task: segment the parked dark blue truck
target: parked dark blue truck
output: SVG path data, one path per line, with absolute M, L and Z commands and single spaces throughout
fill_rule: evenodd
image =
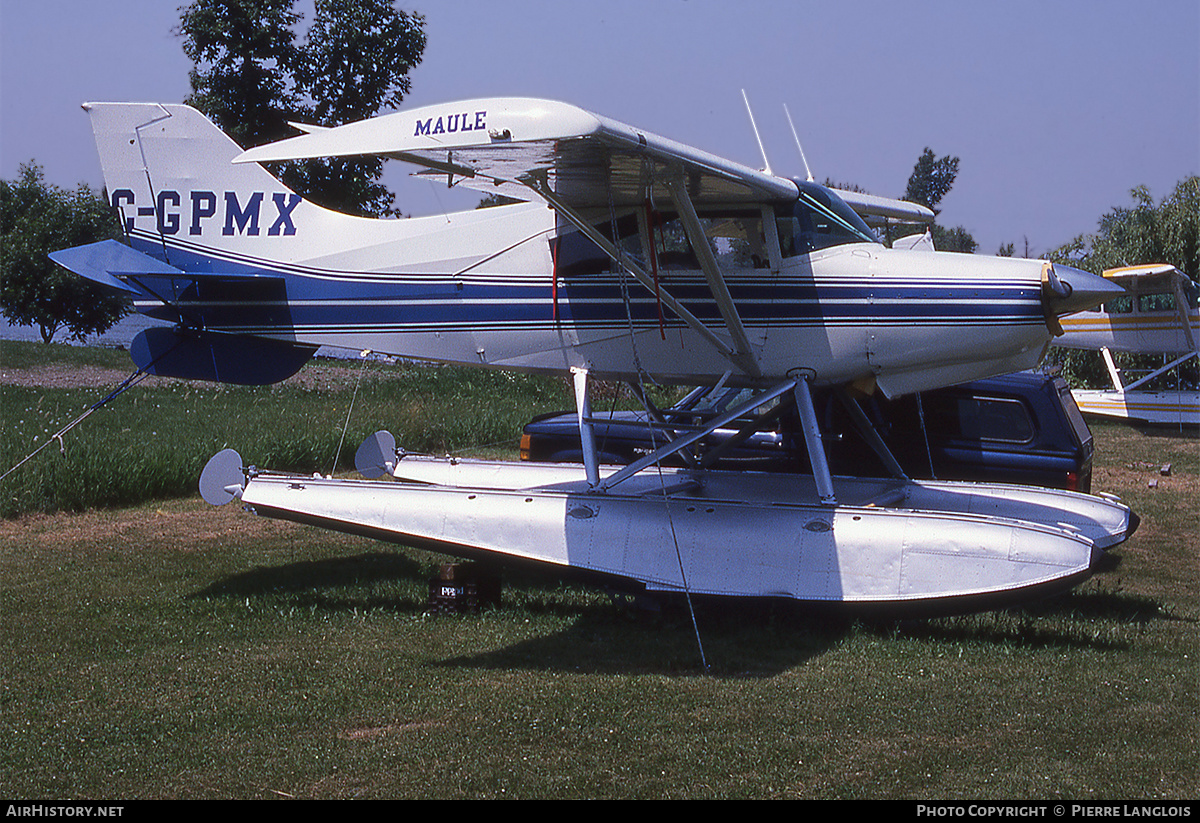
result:
M 1090 492 L 1094 440 L 1063 379 L 1038 374 L 1022 373 L 982 380 L 891 401 L 876 396 L 858 401 L 906 473 L 915 478 L 1013 483 Z M 643 412 L 594 413 L 594 429 L 601 463 L 625 464 L 644 455 L 681 433 L 749 397 L 747 390 L 729 389 L 694 394 L 664 412 L 659 422 Z M 691 455 L 696 462 L 709 458 L 712 468 L 809 473 L 808 462 L 794 403 L 784 402 L 774 409 L 764 410 L 766 425 L 736 443 L 737 429 L 717 429 Z M 840 401 L 831 394 L 818 394 L 815 401 L 833 474 L 880 477 L 886 474 L 881 461 L 858 435 Z M 557 412 L 537 417 L 523 428 L 521 459 L 542 462 L 583 462 L 576 413 Z M 673 457 L 666 463 L 681 466 L 681 458 Z

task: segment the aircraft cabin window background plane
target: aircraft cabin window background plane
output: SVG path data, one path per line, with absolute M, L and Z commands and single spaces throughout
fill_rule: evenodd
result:
M 55 252 L 54 259 L 78 274 L 130 295 L 137 310 L 175 324 L 141 333 L 130 350 L 138 366 L 154 374 L 258 384 L 283 380 L 324 345 L 430 361 L 573 375 L 583 455 L 582 466 L 431 461 L 407 456 L 382 432 L 359 448 L 364 480 L 297 478 L 249 469 L 235 452 L 216 455 L 201 477 L 201 493 L 214 504 L 237 499 L 252 511 L 468 556 L 530 561 L 648 592 L 784 598 L 836 606 L 971 609 L 1062 589 L 1088 576 L 1102 552 L 1126 539 L 1137 519 L 1111 498 L 1014 486 L 909 480 L 853 401 L 843 407 L 892 473 L 890 478 L 831 478 L 810 388 L 899 396 L 1032 367 L 1060 327 L 1060 316 L 1100 305 L 1120 291 L 1100 277 L 1047 262 L 887 248 L 867 229 L 866 220 L 932 221 L 924 207 L 773 176 L 564 103 L 526 98 L 488 98 L 413 109 L 334 128 L 304 127 L 296 138 L 244 151 L 195 110 L 174 104 L 86 103 L 111 200 L 123 215 L 128 245 L 114 241 Z M 288 191 L 260 163 L 375 154 L 413 164 L 420 175 L 519 200 L 516 204 L 428 218 L 369 220 L 329 212 Z M 750 389 L 752 398 L 624 467 L 602 466 L 597 459 L 587 383 L 594 378 Z M 794 397 L 812 473 L 808 483 L 693 467 L 647 471 L 750 410 Z
M 1195 377 L 1196 362 L 1200 356 L 1200 288 L 1171 264 L 1147 264 L 1105 271 L 1104 277 L 1123 289 L 1122 294 L 1095 310 L 1076 313 L 1061 320 L 1064 334 L 1054 339 L 1054 346 L 1100 351 L 1110 376 L 1111 389 L 1075 389 L 1073 393 L 1080 408 L 1090 415 L 1190 428 L 1200 424 L 1200 390 Z M 1116 351 L 1161 357 L 1163 366 L 1129 374 L 1122 373 L 1111 354 Z

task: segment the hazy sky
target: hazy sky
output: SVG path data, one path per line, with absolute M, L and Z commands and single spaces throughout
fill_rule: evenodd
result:
M 1095 228 L 1099 217 L 1116 205 L 1128 205 L 1130 188 L 1145 184 L 1159 200 L 1182 178 L 1200 172 L 1200 1 L 1012 0 L 1005 2 L 833 2 L 730 0 L 502 0 L 415 0 L 400 7 L 425 15 L 428 44 L 407 104 L 418 105 L 484 96 L 532 96 L 561 100 L 752 166 L 763 165 L 740 93 L 748 93 L 775 173 L 798 175 L 803 171 L 782 107 L 789 106 L 815 177 L 853 183 L 879 195 L 899 196 L 922 149 L 961 158 L 958 180 L 943 204 L 942 224 L 965 226 L 989 255 L 1008 241 L 1037 255 Z M 0 177 L 12 179 L 21 163 L 36 158 L 56 185 L 103 184 L 83 102 L 90 100 L 177 102 L 186 97 L 189 63 L 173 33 L 182 0 L 0 0 Z M 405 213 L 472 207 L 478 196 L 406 178 L 406 168 L 392 162 L 388 178 Z

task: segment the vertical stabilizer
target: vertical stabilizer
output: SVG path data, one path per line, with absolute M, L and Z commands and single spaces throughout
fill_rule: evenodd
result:
M 324 211 L 306 203 L 262 167 L 254 164 L 233 165 L 232 161 L 243 149 L 194 108 L 182 105 L 110 103 L 88 103 L 83 105 L 90 115 L 110 201 L 121 214 L 125 231 L 136 246 L 141 241 L 155 246 L 252 247 L 256 238 L 286 238 L 296 235 L 298 218 L 305 210 Z

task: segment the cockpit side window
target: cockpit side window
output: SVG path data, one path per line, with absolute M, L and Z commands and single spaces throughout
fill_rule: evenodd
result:
M 796 202 L 774 205 L 774 216 L 782 257 L 793 257 L 833 246 L 881 242 L 858 214 L 831 190 L 817 184 L 797 180 L 798 196 Z M 595 224 L 595 229 L 643 269 L 667 272 L 702 268 L 683 221 L 676 212 L 628 206 L 609 219 Z M 698 210 L 699 230 L 722 271 L 769 267 L 772 258 L 774 238 L 768 236 L 771 208 L 741 205 L 710 205 Z M 568 277 L 615 271 L 615 265 L 597 245 L 577 230 L 566 230 L 550 244 L 557 274 Z
M 821 249 L 839 245 L 863 243 L 879 243 L 878 239 L 857 213 L 829 190 L 811 183 L 797 181 L 800 191 L 798 199 L 790 208 L 778 207 L 776 211 L 781 250 L 784 257 L 806 254 Z
M 1133 296 L 1129 294 L 1122 294 L 1112 299 L 1102 307 L 1102 311 L 1108 314 L 1122 314 L 1133 312 L 1134 303 Z
M 1175 311 L 1175 297 L 1173 293 L 1163 293 L 1140 294 L 1138 296 L 1138 313 L 1160 312 Z
M 606 221 L 595 224 L 596 231 L 616 244 L 628 259 L 646 271 L 656 270 L 663 273 L 700 270 L 701 264 L 682 220 L 675 212 L 638 209 L 620 214 L 615 221 Z M 698 214 L 705 241 L 722 271 L 767 267 L 769 258 L 762 209 L 741 206 L 708 208 Z M 551 240 L 550 245 L 557 273 L 567 277 L 616 271 L 616 264 L 592 241 L 576 229 Z

